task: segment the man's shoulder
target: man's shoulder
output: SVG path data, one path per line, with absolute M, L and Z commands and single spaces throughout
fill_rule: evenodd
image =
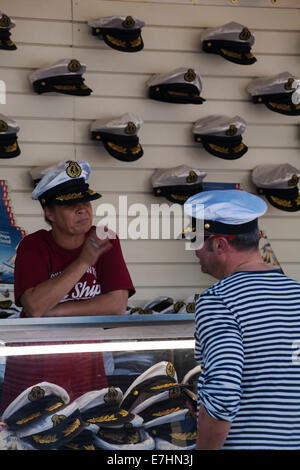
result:
M 46 230 L 42 229 L 27 235 L 23 238 L 18 247 L 23 249 L 25 248 L 36 247 L 42 243 L 47 241 L 49 237 L 49 232 Z

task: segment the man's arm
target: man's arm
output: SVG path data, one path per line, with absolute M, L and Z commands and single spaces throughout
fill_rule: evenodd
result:
M 42 282 L 36 286 L 28 289 L 24 292 L 20 298 L 20 302 L 28 317 L 43 317 L 53 308 L 54 308 L 82 277 L 89 267 L 96 263 L 98 259 L 112 247 L 109 239 L 101 240 L 96 237 L 92 238 L 93 242 L 97 242 L 97 247 L 91 243 L 91 236 L 87 236 L 79 257 L 63 270 L 59 275 Z
M 221 449 L 225 441 L 231 426 L 231 422 L 227 421 L 223 421 L 212 418 L 206 411 L 202 404 L 200 407 L 198 417 L 198 424 L 197 435 L 196 450 L 217 450 Z
M 83 300 L 69 301 L 59 304 L 44 314 L 44 317 L 78 316 L 85 315 L 95 316 L 100 315 L 114 315 L 125 314 L 128 300 L 128 290 L 118 290 L 98 295 L 91 299 Z

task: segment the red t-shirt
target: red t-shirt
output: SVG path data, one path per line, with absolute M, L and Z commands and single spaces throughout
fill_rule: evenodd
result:
M 69 394 L 72 400 L 88 391 L 101 389 L 108 386 L 104 368 L 103 357 L 101 353 L 76 353 L 72 354 L 46 355 L 11 357 L 7 358 L 1 406 L 2 411 L 25 389 L 42 381 L 47 381 L 63 387 Z M 79 256 L 81 249 L 67 250 L 57 245 L 52 236 L 50 231 L 40 230 L 23 238 L 18 248 L 15 264 L 15 303 L 20 306 L 19 297 L 28 289 L 52 277 L 57 275 Z M 112 248 L 98 260 L 96 264 L 88 269 L 84 275 L 60 302 L 88 299 L 100 294 L 121 289 L 128 289 L 130 296 L 136 293 L 123 257 L 119 239 L 111 239 Z

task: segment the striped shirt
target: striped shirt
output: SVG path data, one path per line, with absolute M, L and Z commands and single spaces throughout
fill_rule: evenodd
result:
M 277 271 L 255 271 L 253 272 L 237 272 L 216 283 L 200 295 L 196 303 L 195 360 L 203 366 L 203 371 L 199 377 L 198 390 L 199 401 L 211 416 L 218 419 L 232 422 L 231 428 L 222 449 L 260 449 L 291 450 L 300 449 L 300 284 Z

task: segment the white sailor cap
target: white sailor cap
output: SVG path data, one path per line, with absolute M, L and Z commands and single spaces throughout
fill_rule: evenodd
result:
M 151 450 L 155 449 L 155 444 L 154 439 L 142 428 L 144 427 L 136 428 L 126 427 L 126 424 L 123 429 L 115 429 L 111 428 L 107 429 L 100 428 L 95 438 L 97 444 L 101 449 L 106 450 Z
M 185 299 L 184 298 L 183 304 L 179 311 L 179 313 L 190 313 L 194 314 L 195 312 L 195 305 L 196 301 L 199 296 L 199 294 L 194 294 Z
M 81 412 L 83 420 L 87 423 L 105 427 L 123 425 L 134 420 L 134 415 L 125 410 L 120 408 L 120 404 L 122 400 L 123 394 L 120 388 L 112 387 L 88 392 L 75 399 Z
M 180 67 L 168 73 L 161 74 L 157 74 L 151 77 L 147 82 L 149 89 L 149 97 L 155 100 L 174 103 L 201 104 L 206 100 L 200 96 L 202 89 L 202 84 L 199 72 L 191 68 Z
M 242 190 L 210 190 L 195 195 L 188 199 L 184 206 L 184 212 L 193 218 L 203 220 L 205 230 L 214 234 L 226 235 L 232 235 L 250 232 L 257 227 L 257 219 L 265 213 L 267 209 L 267 205 L 261 198 L 257 196 Z
M 0 49 L 7 50 L 16 50 L 17 48 L 15 44 L 10 38 L 11 35 L 10 30 L 15 27 L 15 22 L 8 16 L 2 12 L 0 12 Z
M 130 410 L 146 398 L 140 399 L 141 394 L 145 394 L 155 395 L 164 390 L 167 384 L 171 388 L 178 387 L 177 374 L 172 362 L 162 361 L 157 363 L 149 368 L 138 377 L 134 381 L 128 388 L 125 393 L 121 403 L 122 408 Z
M 251 52 L 251 48 L 255 42 L 255 38 L 249 29 L 245 26 L 235 22 L 231 22 L 216 28 L 209 28 L 204 31 L 201 37 L 202 41 L 202 48 L 205 52 L 217 54 L 231 62 L 243 65 L 249 65 L 255 63 L 256 59 Z
M 102 142 L 105 148 L 111 156 L 121 161 L 130 162 L 135 161 L 143 156 L 143 150 L 139 142 L 138 133 L 144 121 L 139 116 L 132 113 L 125 113 L 118 118 L 109 120 L 97 120 L 93 122 L 90 129 L 91 135 L 91 139 Z
M 203 179 L 206 177 L 207 173 L 185 165 L 181 165 L 176 167 L 165 169 L 156 169 L 152 176 L 152 185 L 155 196 L 162 196 L 167 198 L 171 202 L 182 204 L 192 195 L 197 193 L 203 190 Z
M 290 115 L 300 115 L 300 79 L 296 79 L 290 72 L 287 71 L 273 76 L 253 79 L 251 83 L 247 86 L 247 91 L 251 94 L 253 103 L 264 103 L 268 109 L 281 114 Z
M 63 408 L 70 400 L 68 393 L 60 386 L 47 382 L 42 382 L 29 387 L 25 390 L 12 402 L 9 405 L 5 410 L 2 416 L 2 420 L 7 424 L 10 429 L 14 430 L 18 430 L 28 426 L 44 417 L 49 415 Z
M 193 133 L 195 141 L 201 143 L 206 151 L 215 156 L 225 159 L 233 160 L 239 158 L 247 152 L 248 148 L 242 141 L 242 135 L 246 129 L 246 123 L 244 119 L 237 115 L 238 116 L 231 117 L 223 115 L 212 115 L 199 119 L 193 126 Z
M 71 95 L 84 96 L 91 94 L 92 90 L 85 85 L 82 75 L 86 70 L 86 66 L 75 59 L 65 58 L 58 61 L 46 67 L 38 69 L 29 75 L 29 79 L 33 87 L 33 89 L 36 93 L 40 94 L 48 92 L 53 92 Z
M 154 438 L 156 445 L 155 449 L 166 450 L 190 450 L 195 449 L 197 433 L 197 420 L 189 411 L 185 411 L 179 419 L 173 417 L 172 414 L 161 418 L 160 424 L 152 424 L 151 426 L 147 425 L 147 433 Z
M 89 450 L 103 450 L 99 446 L 96 440 L 96 435 L 99 429 L 99 427 L 95 425 L 88 425 L 70 441 L 59 447 L 58 450 L 77 450 L 82 451 Z
M 264 195 L 271 205 L 281 210 L 291 212 L 295 212 L 300 210 L 300 199 L 298 185 L 300 174 L 300 170 L 287 163 L 275 165 L 277 164 L 260 165 L 254 168 L 252 172 L 252 180 L 257 189 L 258 194 Z
M 85 424 L 82 418 L 76 400 L 59 412 L 51 415 L 38 421 L 34 424 L 23 429 L 17 432 L 17 436 L 32 445 L 35 449 L 44 450 L 56 449 L 70 441 L 84 429 Z
M 44 175 L 35 187 L 32 193 L 32 198 L 40 201 L 41 205 L 44 206 L 52 202 L 58 205 L 75 204 L 73 203 L 91 201 L 99 198 L 101 195 L 90 189 L 88 184 L 85 182 L 89 179 L 91 170 L 89 164 L 84 161 L 77 162 L 75 161 L 67 161 L 44 170 Z
M 90 19 L 87 24 L 92 28 L 92 34 L 104 40 L 106 44 L 112 48 L 122 52 L 137 52 L 143 49 L 144 45 L 141 34 L 141 30 L 145 23 L 145 22 L 133 16 L 113 16 L 104 18 Z
M 13 158 L 17 156 L 21 153 L 18 143 L 17 133 L 19 132 L 20 128 L 16 122 L 16 121 L 0 113 L 0 158 Z

